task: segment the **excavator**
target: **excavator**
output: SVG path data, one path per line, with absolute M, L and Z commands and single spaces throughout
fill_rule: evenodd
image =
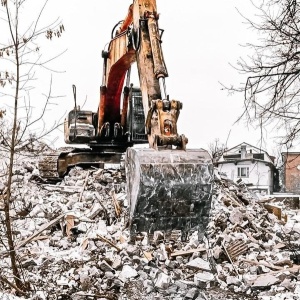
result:
M 39 166 L 41 176 L 48 179 L 62 178 L 71 166 L 82 164 L 100 164 L 118 162 L 125 154 L 125 164 L 127 187 L 127 195 L 130 205 L 129 213 L 130 233 L 132 238 L 144 232 L 151 236 L 158 230 L 170 235 L 173 231 L 181 232 L 183 240 L 193 229 L 203 232 L 208 224 L 212 196 L 213 166 L 211 158 L 205 149 L 187 149 L 188 138 L 183 135 L 178 135 L 177 122 L 183 104 L 179 100 L 170 100 L 167 93 L 165 80 L 168 76 L 162 49 L 162 38 L 163 32 L 158 25 L 159 16 L 155 0 L 133 0 L 126 17 L 113 28 L 111 39 L 106 50 L 102 50 L 103 72 L 98 108 L 96 112 L 81 110 L 76 103 L 76 87 L 73 86 L 75 106 L 69 113 L 64 124 L 65 143 L 70 144 L 87 144 L 89 148 L 64 148 L 44 156 L 40 161 Z M 131 68 L 134 64 L 137 68 L 140 87 L 134 87 L 130 82 Z M 147 143 L 148 147 L 142 145 Z

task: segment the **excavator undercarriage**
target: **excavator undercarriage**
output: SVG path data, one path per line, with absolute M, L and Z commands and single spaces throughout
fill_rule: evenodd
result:
M 132 237 L 144 232 L 151 236 L 157 231 L 171 232 L 175 230 L 181 230 L 183 238 L 192 228 L 202 233 L 207 226 L 212 196 L 213 166 L 210 155 L 204 149 L 187 149 L 188 138 L 177 133 L 177 121 L 183 105 L 179 100 L 170 100 L 166 91 L 165 80 L 168 75 L 161 46 L 162 40 L 162 32 L 158 26 L 158 15 L 155 0 L 133 0 L 126 17 L 112 37 L 107 50 L 102 50 L 103 73 L 99 104 L 96 112 L 80 110 L 76 103 L 76 90 L 73 86 L 75 106 L 65 121 L 65 142 L 69 144 L 86 144 L 90 147 L 86 149 L 71 148 L 53 152 L 41 159 L 40 172 L 43 178 L 56 179 L 63 177 L 70 167 L 79 164 L 91 164 L 101 166 L 106 163 L 120 162 L 122 156 L 126 151 L 125 160 L 128 199 L 130 204 L 130 232 Z M 129 85 L 131 65 L 136 62 L 139 79 L 139 89 Z M 149 144 L 149 149 L 132 147 L 144 143 Z

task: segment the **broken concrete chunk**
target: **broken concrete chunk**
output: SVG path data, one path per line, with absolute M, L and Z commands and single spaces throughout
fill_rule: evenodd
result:
M 121 268 L 122 266 L 122 261 L 120 257 L 118 255 L 114 260 L 112 266 L 113 269 L 117 270 Z
M 162 289 L 166 289 L 168 288 L 171 281 L 171 278 L 167 275 L 163 273 L 159 273 L 159 274 L 155 283 L 155 287 Z
M 124 265 L 122 270 L 120 274 L 119 273 L 119 278 L 121 281 L 126 282 L 128 279 L 133 278 L 138 276 L 138 274 L 136 270 L 130 266 L 128 265 Z
M 100 269 L 104 272 L 111 271 L 113 271 L 113 268 L 105 261 L 100 261 L 98 264 Z
M 254 288 L 262 288 L 269 287 L 280 282 L 280 280 L 276 277 L 271 274 L 266 274 L 268 275 L 262 275 L 257 278 L 254 282 L 252 286 Z
M 209 282 L 214 280 L 214 275 L 212 273 L 206 272 L 201 272 L 196 274 L 195 273 L 194 280 L 195 284 L 198 286 L 202 286 L 202 282 L 203 283 Z
M 237 208 L 235 208 L 231 213 L 229 217 L 230 222 L 233 224 L 241 224 L 243 222 L 244 214 Z
M 211 271 L 210 263 L 207 261 L 206 261 L 199 257 L 197 257 L 197 258 L 187 263 L 186 266 L 192 269 L 199 269 L 209 271 Z
M 226 280 L 226 284 L 229 285 L 234 285 L 238 286 L 241 285 L 241 281 L 235 276 L 227 276 Z
M 185 296 L 184 300 L 185 299 L 194 299 L 192 300 L 196 299 L 197 295 L 198 297 L 199 291 L 197 288 L 193 288 L 189 289 L 189 290 Z

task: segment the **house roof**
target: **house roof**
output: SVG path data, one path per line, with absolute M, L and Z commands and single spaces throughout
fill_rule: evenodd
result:
M 248 143 L 244 142 L 241 143 L 227 150 L 223 153 L 223 157 L 227 155 L 234 150 L 240 150 L 241 146 L 245 145 L 252 149 L 256 150 L 258 153 L 262 153 L 266 154 L 269 159 L 272 165 L 273 164 L 274 166 L 274 161 L 271 156 L 267 153 L 267 151 L 261 149 Z M 248 159 L 246 158 L 245 160 L 253 160 L 253 157 L 252 159 L 248 158 Z M 262 160 L 258 159 L 258 161 L 265 161 L 267 160 Z M 221 164 L 221 162 L 225 163 L 225 161 L 219 161 Z
M 239 148 L 243 145 L 247 145 L 251 147 L 251 148 L 255 148 L 257 151 L 262 152 L 263 152 L 269 155 L 265 150 L 261 150 L 263 149 L 257 147 L 245 142 L 243 142 L 225 151 L 226 152 L 228 152 L 234 149 Z

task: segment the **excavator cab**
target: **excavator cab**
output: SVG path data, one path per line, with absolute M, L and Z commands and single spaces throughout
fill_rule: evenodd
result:
M 79 105 L 72 110 L 68 113 L 68 117 L 65 119 L 64 128 L 65 143 L 70 144 L 78 144 L 85 143 L 87 144 L 92 141 L 95 137 L 95 126 L 93 121 L 95 114 L 91 111 L 81 111 Z

